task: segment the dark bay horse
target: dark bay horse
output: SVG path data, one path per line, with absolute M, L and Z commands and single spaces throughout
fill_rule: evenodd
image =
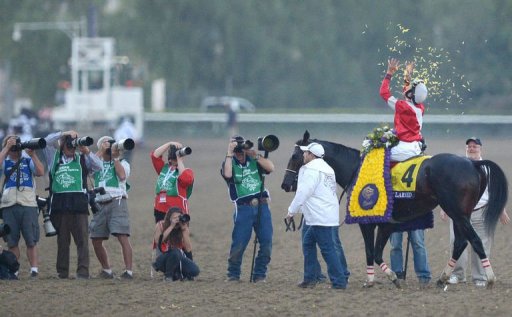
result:
M 486 272 L 488 283 L 488 287 L 492 287 L 496 279 L 480 239 L 470 224 L 470 215 L 487 186 L 489 194 L 489 201 L 485 211 L 484 222 L 488 232 L 493 232 L 508 199 L 508 185 L 506 177 L 501 168 L 495 163 L 489 160 L 473 161 L 463 157 L 451 154 L 437 154 L 423 163 L 418 173 L 417 186 L 414 199 L 408 200 L 395 200 L 393 207 L 392 217 L 394 222 L 402 222 L 417 218 L 431 211 L 439 205 L 453 221 L 455 238 L 452 256 L 437 282 L 437 286 L 444 286 L 447 282 L 457 260 L 469 242 L 481 260 Z M 320 143 L 325 149 L 324 160 L 334 169 L 337 182 L 344 190 L 348 190 L 361 163 L 360 151 L 337 143 L 314 139 L 310 140 L 310 132 L 306 131 L 302 139 L 296 143 L 292 156 L 289 160 L 281 187 L 287 192 L 296 191 L 298 171 L 303 164 L 303 155 L 299 147 L 314 142 Z M 368 281 L 369 286 L 373 285 L 373 267 L 375 263 L 381 267 L 388 277 L 396 286 L 400 287 L 395 273 L 391 271 L 383 261 L 383 251 L 392 231 L 393 224 L 389 223 L 379 224 L 359 224 L 364 239 L 367 263 Z M 376 241 L 374 232 L 375 227 L 378 227 Z

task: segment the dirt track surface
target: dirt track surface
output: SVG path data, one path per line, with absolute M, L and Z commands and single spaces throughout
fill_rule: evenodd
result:
M 319 285 L 314 289 L 300 289 L 295 285 L 302 280 L 303 262 L 299 232 L 285 234 L 283 219 L 293 194 L 283 192 L 280 187 L 287 161 L 297 137 L 281 139 L 281 147 L 270 155 L 276 166 L 276 171 L 265 179 L 271 193 L 274 233 L 272 258 L 266 282 L 254 284 L 248 283 L 253 245 L 252 239 L 244 256 L 241 282 L 225 282 L 225 275 L 232 225 L 232 207 L 227 197 L 227 189 L 219 174 L 219 169 L 227 148 L 227 139 L 178 139 L 193 149 L 193 153 L 186 161 L 186 165 L 193 168 L 197 176 L 191 201 L 191 228 L 195 259 L 201 270 L 200 276 L 193 282 L 164 282 L 161 275 L 150 276 L 151 251 L 150 246 L 154 225 L 152 203 L 156 175 L 151 166 L 148 152 L 164 142 L 165 138 L 146 140 L 145 147 L 135 150 L 130 181 L 129 206 L 132 224 L 131 240 L 134 251 L 134 281 L 94 279 L 101 269 L 90 244 L 91 280 L 58 280 L 55 273 L 56 239 L 42 236 L 39 246 L 40 276 L 37 280 L 29 280 L 29 267 L 22 241 L 20 281 L 0 281 L 0 316 L 73 316 L 77 315 L 100 316 L 272 316 L 281 315 L 308 316 L 433 316 L 442 314 L 446 316 L 511 316 L 512 266 L 507 262 L 512 256 L 510 226 L 498 225 L 491 259 L 498 281 L 493 290 L 476 288 L 472 283 L 450 286 L 445 291 L 432 285 L 426 289 L 419 289 L 410 258 L 408 277 L 403 289 L 396 289 L 377 267 L 375 271 L 378 284 L 372 289 L 361 288 L 365 279 L 364 244 L 357 225 L 343 225 L 339 230 L 352 275 L 347 290 L 330 290 L 327 283 Z M 434 228 L 426 233 L 426 242 L 434 283 L 449 258 L 448 224 L 442 221 L 436 211 Z M 485 157 L 498 163 L 512 180 L 512 167 L 508 141 L 483 140 Z M 464 155 L 464 139 L 429 139 L 430 154 L 446 152 Z M 106 242 L 114 272 L 119 276 L 124 269 L 119 244 L 114 237 Z M 360 137 L 331 139 L 358 148 Z M 72 272 L 76 267 L 76 250 L 72 242 L 70 267 Z M 344 201 L 339 213 L 344 219 L 345 211 Z M 389 248 L 385 249 L 385 259 L 389 264 Z

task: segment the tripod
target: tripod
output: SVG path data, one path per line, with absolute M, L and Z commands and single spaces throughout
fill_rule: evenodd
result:
M 256 252 L 257 244 L 259 243 L 258 238 L 258 234 L 260 226 L 260 220 L 262 211 L 261 202 L 262 197 L 265 190 L 264 187 L 265 179 L 265 175 L 259 167 L 258 169 L 258 173 L 260 177 L 261 181 L 261 183 L 258 201 L 257 221 L 256 222 L 255 232 L 254 245 L 252 259 L 250 277 L 250 282 L 254 283 L 255 282 L 254 277 L 254 269 Z M 268 151 L 265 151 L 264 157 L 268 159 Z

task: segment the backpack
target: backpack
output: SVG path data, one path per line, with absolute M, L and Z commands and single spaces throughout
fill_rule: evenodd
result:
M 15 273 L 19 270 L 20 265 L 16 258 L 15 254 L 14 253 L 10 251 L 4 250 L 0 255 L 0 279 L 3 280 L 13 280 L 18 279 Z

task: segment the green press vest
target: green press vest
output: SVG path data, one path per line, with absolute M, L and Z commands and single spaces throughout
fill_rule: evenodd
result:
M 247 167 L 242 167 L 237 164 L 233 164 L 232 170 L 233 178 L 238 198 L 242 198 L 248 196 L 254 195 L 259 193 L 261 189 L 261 179 L 258 170 L 257 162 L 254 160 L 250 160 Z
M 96 187 L 100 186 L 100 182 L 105 182 L 104 186 L 108 187 L 112 187 L 119 188 L 119 180 L 116 173 L 114 163 L 109 161 L 104 161 L 103 164 L 103 170 L 94 173 L 94 183 L 95 187 Z
M 155 194 L 159 194 L 160 192 L 165 191 L 167 196 L 180 196 L 178 190 L 178 181 L 179 173 L 177 169 L 170 171 L 170 166 L 166 163 L 162 169 L 160 173 L 156 183 Z M 187 199 L 191 196 L 193 186 L 189 186 L 186 193 Z
M 60 151 L 56 151 L 54 158 L 54 163 L 51 170 L 52 178 L 53 180 L 51 185 L 53 193 L 63 193 L 80 192 L 84 192 L 84 188 L 82 180 L 82 167 L 80 163 L 80 155 L 75 153 L 75 156 L 73 160 L 67 163 L 63 163 L 59 164 L 60 156 Z

